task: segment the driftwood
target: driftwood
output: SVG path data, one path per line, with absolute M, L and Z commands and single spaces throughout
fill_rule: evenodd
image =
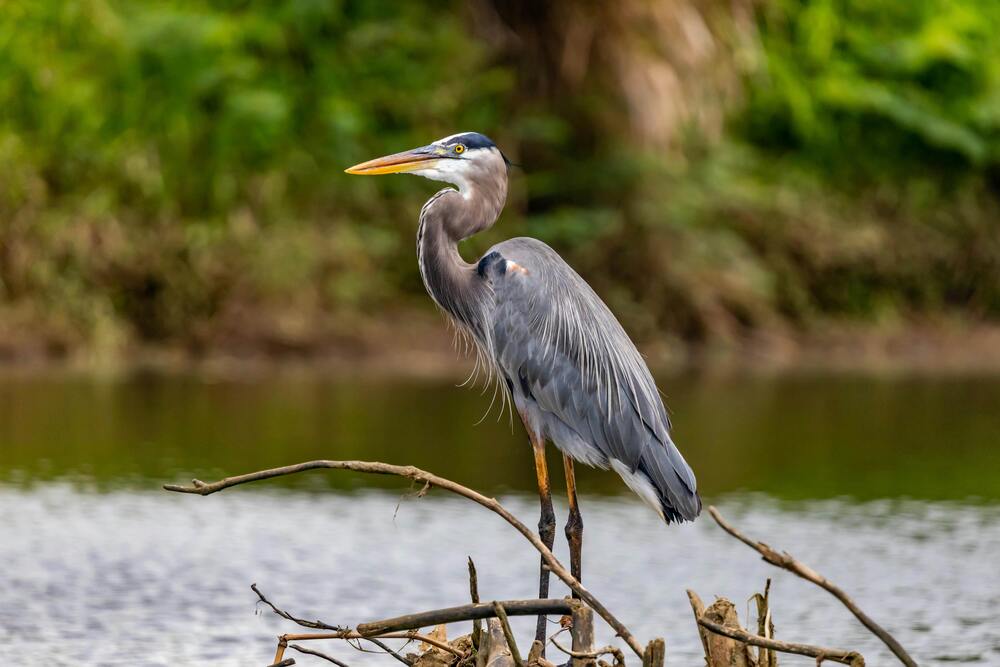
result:
M 734 537 L 757 551 L 765 561 L 775 566 L 789 571 L 831 593 L 869 630 L 887 645 L 902 663 L 908 667 L 917 667 L 915 662 L 895 638 L 859 608 L 857 604 L 840 588 L 808 566 L 794 558 L 786 552 L 779 553 L 768 545 L 762 542 L 752 540 L 723 519 L 721 515 L 713 505 L 708 508 L 709 513 L 722 529 Z
M 728 667 L 756 667 L 756 661 L 752 656 L 748 645 L 724 635 L 711 633 L 700 624 L 703 619 L 728 628 L 741 629 L 735 607 L 732 602 L 724 598 L 718 599 L 706 610 L 698 595 L 689 589 L 687 593 L 699 625 L 699 630 L 709 667 L 723 666 Z
M 488 619 L 486 626 L 486 631 L 482 636 L 480 649 L 477 656 L 476 667 L 514 667 L 515 663 L 511 653 L 510 646 L 500 622 L 496 619 Z
M 775 640 L 758 636 L 737 628 L 731 628 L 714 623 L 705 619 L 700 619 L 699 624 L 712 632 L 726 636 L 754 646 L 759 646 L 783 652 L 808 656 L 816 658 L 818 663 L 827 660 L 850 665 L 854 667 L 866 667 L 863 657 L 857 652 Z
M 413 667 L 451 667 L 466 656 L 471 655 L 472 649 L 471 635 L 464 635 L 449 643 L 442 641 L 434 645 L 428 645 L 427 649 L 414 660 Z M 442 631 L 442 638 L 446 638 Z
M 732 602 L 724 598 L 717 599 L 707 610 L 695 591 L 688 590 L 687 593 L 699 628 L 708 667 L 767 667 L 778 663 L 772 651 L 776 651 L 808 656 L 816 658 L 818 662 L 826 660 L 858 667 L 865 667 L 863 656 L 854 651 L 781 641 L 747 632 L 740 625 L 735 607 Z M 762 650 L 755 657 L 750 649 L 752 645 Z
M 283 656 L 288 648 L 344 667 L 348 666 L 332 656 L 289 642 L 337 638 L 364 652 L 361 642 L 367 642 L 411 667 L 521 667 L 556 667 L 542 656 L 544 644 L 534 641 L 525 662 L 507 623 L 507 616 L 560 614 L 571 618 L 572 648 L 566 648 L 550 637 L 549 642 L 571 657 L 571 667 L 611 667 L 599 656 L 612 655 L 615 667 L 626 667 L 623 653 L 613 646 L 593 650 L 593 612 L 599 614 L 642 661 L 642 667 L 664 667 L 666 643 L 658 637 L 643 647 L 629 630 L 560 563 L 534 532 L 496 501 L 460 484 L 411 466 L 399 466 L 376 462 L 318 460 L 226 478 L 209 484 L 195 479 L 190 486 L 164 485 L 165 490 L 205 496 L 241 484 L 317 469 L 330 469 L 399 476 L 424 484 L 418 496 L 435 486 L 466 498 L 494 512 L 514 528 L 540 553 L 546 566 L 573 591 L 573 599 L 539 599 L 480 602 L 475 566 L 469 559 L 470 604 L 358 624 L 354 629 L 296 617 L 272 604 L 255 585 L 251 588 L 274 613 L 303 627 L 324 632 L 281 635 L 271 667 L 286 667 L 296 662 Z M 816 657 L 817 664 L 825 660 L 862 667 L 865 661 L 857 652 L 775 640 L 768 596 L 770 581 L 763 595 L 754 596 L 758 606 L 758 635 L 741 628 L 732 603 L 720 599 L 707 610 L 693 591 L 688 592 L 709 667 L 777 667 L 776 651 Z M 722 519 L 715 507 L 708 507 L 709 513 L 726 532 L 754 548 L 768 561 L 814 583 L 835 595 L 864 625 L 889 646 L 907 667 L 916 665 L 891 635 L 873 621 L 839 588 L 786 553 L 778 553 L 765 544 L 752 541 Z M 427 647 L 422 655 L 402 655 L 381 640 L 385 639 L 420 641 Z M 474 621 L 472 632 L 449 643 L 443 632 L 444 623 Z M 420 629 L 438 625 L 439 631 L 425 635 Z M 755 657 L 751 645 L 759 649 Z
M 643 667 L 663 667 L 665 660 L 665 643 L 663 639 L 658 638 L 649 642 L 644 652 L 642 664 Z

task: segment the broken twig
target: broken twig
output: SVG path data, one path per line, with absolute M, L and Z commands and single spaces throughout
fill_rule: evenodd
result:
M 480 602 L 478 587 L 478 580 L 476 568 L 471 556 L 468 556 L 468 563 L 469 581 L 471 602 L 475 604 Z M 480 642 L 482 629 L 481 619 L 476 618 L 473 622 L 473 629 L 471 637 L 474 648 L 478 650 Z

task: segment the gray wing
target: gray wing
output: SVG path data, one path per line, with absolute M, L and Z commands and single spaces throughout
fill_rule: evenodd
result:
M 493 247 L 480 263 L 480 272 L 492 285 L 495 305 L 492 315 L 493 353 L 515 396 L 536 405 L 547 425 L 545 435 L 570 456 L 591 464 L 613 467 L 638 494 L 653 505 L 668 520 L 694 520 L 701 508 L 693 473 L 670 438 L 670 421 L 647 365 L 615 317 L 587 283 L 548 246 L 532 238 L 515 238 Z

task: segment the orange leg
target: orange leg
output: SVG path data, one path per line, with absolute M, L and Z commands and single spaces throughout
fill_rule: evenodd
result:
M 554 544 L 555 524 L 555 519 L 551 495 L 551 490 L 545 454 L 545 445 L 544 440 L 535 438 L 530 428 L 527 428 L 533 450 L 534 460 L 539 492 L 540 506 L 540 518 L 538 524 L 539 537 L 546 547 L 551 550 Z M 550 572 L 543 559 L 540 565 L 539 590 L 539 598 L 547 598 L 549 593 L 549 586 Z M 536 638 L 544 646 L 546 642 L 546 620 L 545 616 L 539 616 L 536 627 Z
M 568 519 L 565 528 L 565 533 L 569 544 L 571 573 L 578 581 L 582 581 L 582 558 L 583 522 L 578 503 L 573 459 L 563 453 L 563 458 L 569 509 Z M 578 597 L 574 591 L 573 597 Z

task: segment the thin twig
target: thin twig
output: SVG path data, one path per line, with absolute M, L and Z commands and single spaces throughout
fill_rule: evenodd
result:
M 525 667 L 508 620 L 507 615 L 502 604 L 496 601 L 492 603 L 496 615 L 501 625 L 506 640 L 511 652 L 511 656 L 516 666 L 517 667 Z
M 855 651 L 820 647 L 811 645 L 787 642 L 763 637 L 747 632 L 742 629 L 725 626 L 699 617 L 698 624 L 711 632 L 752 645 L 788 653 L 803 655 L 832 661 L 857 667 L 864 667 L 865 663 L 863 657 Z
M 289 667 L 296 664 L 295 660 L 292 658 L 286 658 L 267 666 L 270 667 Z
M 408 665 L 412 665 L 413 661 L 401 655 L 383 642 L 376 638 L 370 637 L 365 637 L 364 639 L 374 644 L 403 664 Z
M 273 604 L 259 589 L 256 584 L 252 584 L 251 589 L 257 594 L 260 601 L 270 607 L 274 613 L 301 626 L 309 628 L 330 630 L 338 634 L 348 634 L 352 632 L 347 628 L 331 625 L 319 620 L 311 621 L 296 617 Z M 411 666 L 412 662 L 379 640 L 358 634 L 358 639 L 364 639 L 374 644 L 404 664 Z
M 808 566 L 794 558 L 786 552 L 779 553 L 765 543 L 753 540 L 725 521 L 714 505 L 708 508 L 710 514 L 723 530 L 746 544 L 760 553 L 764 560 L 777 567 L 790 571 L 798 576 L 819 586 L 833 595 L 867 628 L 887 645 L 902 663 L 908 667 L 916 667 L 916 663 L 895 638 L 859 608 L 856 604 L 844 591 Z
M 263 593 L 259 590 L 255 582 L 250 588 L 258 595 L 260 601 L 270 607 L 274 613 L 301 626 L 314 629 L 323 629 L 335 631 L 343 631 L 347 628 L 327 624 L 319 620 L 313 621 L 298 618 L 279 608 L 266 598 Z
M 398 633 L 389 633 L 379 637 L 388 638 L 393 638 L 397 637 L 420 641 L 427 644 L 450 653 L 460 658 L 466 655 L 448 643 L 425 634 L 419 633 L 411 629 L 410 631 Z
M 609 645 L 602 648 L 586 652 L 568 649 L 559 644 L 555 639 L 555 637 L 551 637 L 548 641 L 552 644 L 559 650 L 565 654 L 577 659 L 595 659 L 603 655 L 610 655 L 614 656 L 616 665 L 624 665 L 624 656 L 621 650 L 615 647 Z
M 350 667 L 345 663 L 321 652 L 310 649 L 294 644 L 291 644 L 287 647 L 302 653 L 319 657 L 341 667 Z
M 336 469 L 367 473 L 399 476 L 446 490 L 469 499 L 499 515 L 527 539 L 538 550 L 549 569 L 604 619 L 638 656 L 642 656 L 643 648 L 626 626 L 567 570 L 541 540 L 538 535 L 519 520 L 497 501 L 457 483 L 412 466 L 400 466 L 377 462 L 317 460 L 227 478 L 211 483 L 193 480 L 191 486 L 175 485 L 164 485 L 164 490 L 201 495 L 208 495 L 233 486 L 316 469 Z
M 469 584 L 470 588 L 470 595 L 472 603 L 475 604 L 480 602 L 478 587 L 478 581 L 476 567 L 470 555 L 468 559 Z M 478 650 L 480 644 L 482 628 L 482 624 L 480 619 L 473 620 L 473 629 L 471 638 L 474 648 Z

